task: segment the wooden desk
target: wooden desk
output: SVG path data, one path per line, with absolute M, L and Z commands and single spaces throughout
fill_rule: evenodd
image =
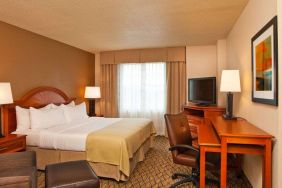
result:
M 210 117 L 219 116 L 223 115 L 225 111 L 225 109 L 224 107 L 214 106 L 198 106 L 190 104 L 185 104 L 183 108 L 185 114 L 198 117 L 202 117 L 206 118 Z
M 191 104 L 185 104 L 183 108 L 183 113 L 186 114 L 189 122 L 190 128 L 190 130 L 193 135 L 197 135 L 198 126 L 204 118 L 207 118 L 217 116 L 221 116 L 224 114 L 225 110 L 225 108 L 224 107 L 214 106 L 198 106 Z
M 205 160 L 206 154 L 206 152 L 221 152 L 221 145 L 220 140 L 214 129 L 214 128 L 211 122 L 207 119 L 204 119 L 202 123 L 198 125 L 198 144 L 200 148 L 200 186 L 201 188 L 205 188 L 205 180 L 206 174 L 205 170 L 206 164 L 205 165 L 206 158 Z
M 263 155 L 264 158 L 263 163 L 263 183 L 264 187 L 271 187 L 271 170 L 272 140 L 273 136 L 272 136 L 260 129 L 255 126 L 244 120 L 225 120 L 220 116 L 218 117 L 214 117 L 204 120 L 202 124 L 199 125 L 198 132 L 198 140 L 200 148 L 200 187 L 205 188 L 205 152 L 221 152 L 221 187 L 224 188 L 226 187 L 227 161 L 227 153 L 248 154 L 256 154 Z

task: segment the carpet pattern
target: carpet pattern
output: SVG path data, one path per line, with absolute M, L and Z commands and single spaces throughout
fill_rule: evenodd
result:
M 176 172 L 191 173 L 191 169 L 184 166 L 179 165 L 175 165 L 172 161 L 171 153 L 168 151 L 169 145 L 167 138 L 158 136 L 155 140 L 155 144 L 146 155 L 145 161 L 139 163 L 136 167 L 130 178 L 127 182 L 117 182 L 113 180 L 101 178 L 101 188 L 139 188 L 143 187 L 153 188 L 168 187 L 176 181 L 171 179 L 171 175 Z M 228 188 L 251 188 L 252 186 L 244 175 L 240 178 L 237 178 L 234 173 L 228 171 L 228 177 L 227 181 L 228 185 Z M 44 172 L 39 171 L 38 176 L 38 188 L 44 188 Z M 184 185 L 178 187 L 180 188 L 192 188 L 193 186 L 189 184 Z M 209 188 L 218 187 L 215 185 L 208 185 L 205 187 L 211 187 Z M 212 174 L 208 174 L 209 177 L 216 179 Z

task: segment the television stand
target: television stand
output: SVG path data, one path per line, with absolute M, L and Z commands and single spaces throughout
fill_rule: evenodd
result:
M 198 103 L 194 105 L 196 106 L 203 107 L 207 107 L 211 105 L 204 103 Z
M 225 113 L 225 109 L 224 107 L 214 106 L 202 106 L 191 104 L 187 104 L 189 105 L 184 105 L 184 113 L 191 116 L 194 116 L 202 118 L 207 118 L 217 116 L 221 116 Z
M 188 120 L 190 127 L 190 129 L 193 135 L 197 135 L 197 131 L 199 124 L 201 124 L 203 119 L 206 118 L 218 116 L 222 116 L 225 112 L 225 108 L 224 107 L 214 106 L 200 106 L 192 104 L 186 104 L 188 105 L 184 105 L 183 113 L 187 115 Z

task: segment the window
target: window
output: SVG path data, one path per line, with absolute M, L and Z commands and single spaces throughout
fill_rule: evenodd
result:
M 166 109 L 166 64 L 162 62 L 157 63 L 142 63 L 137 64 L 133 63 L 127 64 L 119 64 L 118 70 L 119 76 L 118 75 L 119 105 L 119 113 L 120 117 L 143 117 L 152 119 L 157 130 L 157 134 L 164 134 L 165 129 L 163 117 Z

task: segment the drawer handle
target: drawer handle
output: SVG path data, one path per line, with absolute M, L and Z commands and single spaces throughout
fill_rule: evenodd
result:
M 9 148 L 5 147 L 4 148 L 0 148 L 0 151 L 7 150 Z

